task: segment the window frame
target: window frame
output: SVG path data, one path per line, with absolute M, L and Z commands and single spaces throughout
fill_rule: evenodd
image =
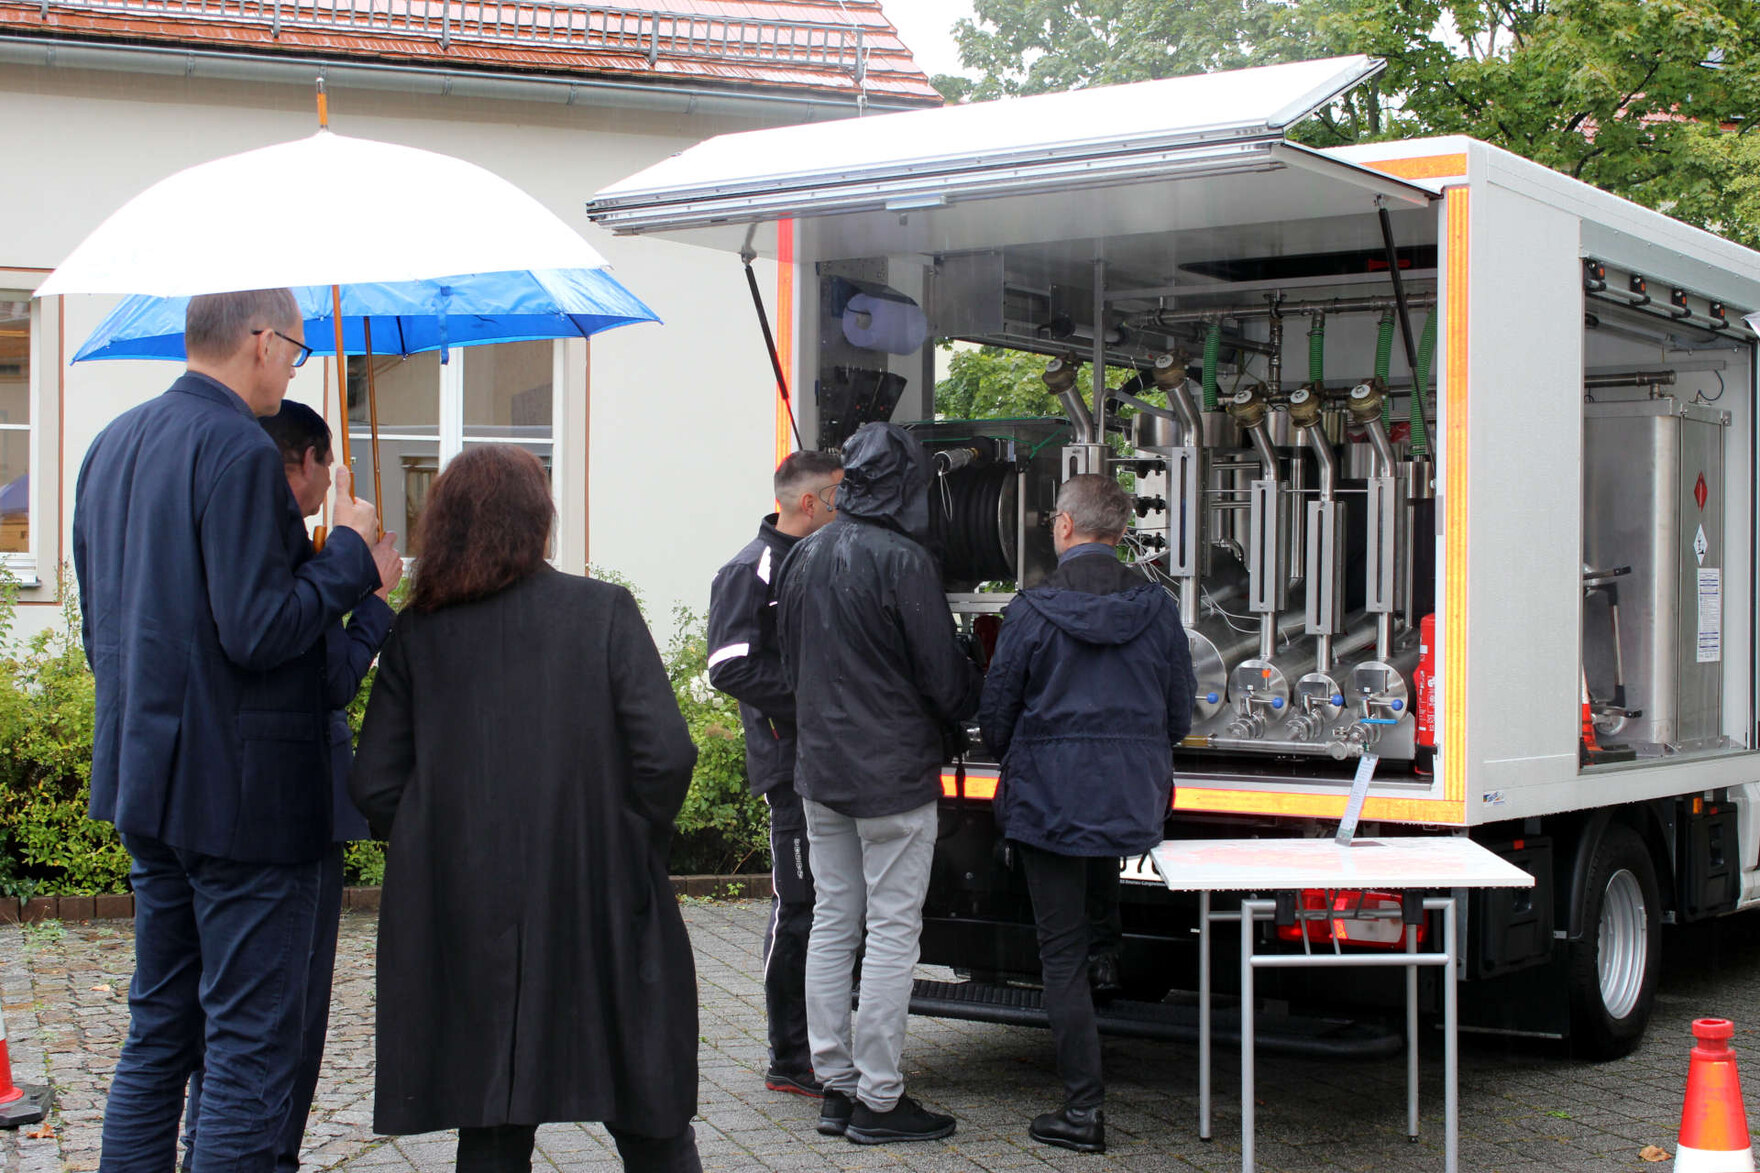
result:
M 48 422 L 55 417 L 60 386 L 60 349 L 61 307 L 58 298 L 46 303 L 34 293 L 48 271 L 0 267 L 0 291 L 19 294 L 29 307 L 30 318 L 26 386 L 29 417 L 26 425 L 1 425 L 5 430 L 26 432 L 29 457 L 27 471 L 31 479 L 27 515 L 28 538 L 24 552 L 0 552 L 0 566 L 10 573 L 20 590 L 36 590 L 43 586 L 42 570 L 44 565 L 45 535 L 51 523 L 47 491 L 59 481 L 59 466 L 48 446 L 55 440 Z

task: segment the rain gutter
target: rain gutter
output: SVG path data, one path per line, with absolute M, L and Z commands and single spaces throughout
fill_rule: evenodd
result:
M 847 101 L 818 95 L 744 92 L 663 82 L 613 81 L 595 77 L 381 63 L 331 57 L 301 57 L 171 46 L 127 45 L 28 35 L 0 34 L 0 64 L 56 68 L 107 70 L 216 80 L 282 83 L 305 86 L 321 75 L 329 86 L 435 94 L 439 96 L 596 106 L 610 105 L 689 113 L 772 114 L 784 106 L 797 121 L 813 121 L 818 113 L 841 118 L 858 113 L 855 93 Z M 920 105 L 868 101 L 870 112 L 922 109 Z

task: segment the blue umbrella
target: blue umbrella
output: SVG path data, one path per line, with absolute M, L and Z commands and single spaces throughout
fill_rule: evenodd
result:
M 603 268 L 488 273 L 389 283 L 344 284 L 341 288 L 344 349 L 351 354 L 369 353 L 363 322 L 371 322 L 371 353 L 408 354 L 439 350 L 444 357 L 449 347 L 588 336 L 621 325 L 661 319 Z M 104 319 L 75 354 L 73 362 L 108 359 L 185 359 L 183 332 L 188 297 L 128 296 Z M 335 354 L 335 335 L 331 286 L 307 286 L 294 289 L 304 321 L 306 341 L 318 355 Z

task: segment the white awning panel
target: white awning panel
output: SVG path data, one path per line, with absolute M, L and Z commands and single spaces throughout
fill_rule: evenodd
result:
M 1271 170 L 1291 164 L 1278 148 L 1285 128 L 1377 73 L 1385 64 L 1374 58 L 1354 56 L 728 135 L 708 140 L 599 192 L 587 208 L 593 220 L 620 233 L 665 232 L 866 212 L 909 214 L 971 201 L 1216 174 Z M 1419 188 L 1393 182 L 1388 191 L 1403 202 L 1423 199 Z M 725 233 L 714 233 L 701 244 L 726 244 Z

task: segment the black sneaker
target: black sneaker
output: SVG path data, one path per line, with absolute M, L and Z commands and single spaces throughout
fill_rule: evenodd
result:
M 775 1092 L 783 1092 L 811 1098 L 820 1098 L 825 1090 L 810 1071 L 803 1073 L 790 1073 L 771 1068 L 765 1078 L 765 1085 L 768 1090 Z
M 1033 1120 L 1029 1128 L 1029 1136 L 1037 1142 L 1083 1153 L 1103 1153 L 1105 1149 L 1104 1115 L 1100 1108 L 1080 1109 L 1066 1107 L 1057 1112 L 1040 1115 Z
M 863 1103 L 856 1104 L 844 1136 L 849 1141 L 859 1144 L 880 1144 L 893 1142 L 934 1140 L 952 1135 L 956 1129 L 956 1121 L 952 1116 L 927 1111 L 909 1096 L 901 1096 L 892 1111 L 876 1112 Z
M 844 1136 L 850 1122 L 855 1105 L 853 1098 L 834 1089 L 826 1088 L 823 1092 L 820 1114 L 817 1125 L 817 1131 L 824 1136 Z

